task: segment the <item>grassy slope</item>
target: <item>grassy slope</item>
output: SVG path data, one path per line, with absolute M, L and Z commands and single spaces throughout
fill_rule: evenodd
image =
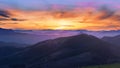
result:
M 106 65 L 100 65 L 94 66 L 82 67 L 83 68 L 120 68 L 120 64 L 108 64 Z

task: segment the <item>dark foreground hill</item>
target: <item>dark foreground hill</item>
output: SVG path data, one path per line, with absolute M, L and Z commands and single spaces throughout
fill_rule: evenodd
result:
M 6 57 L 4 56 L 8 56 L 14 53 L 23 49 L 24 47 L 21 45 L 27 45 L 25 44 L 12 43 L 4 42 L 0 41 L 0 59 Z
M 101 40 L 93 36 L 84 34 L 82 34 L 80 35 L 68 37 L 59 38 L 51 40 L 44 41 L 27 48 L 24 50 L 12 56 L 7 57 L 1 60 L 0 61 L 0 65 L 5 67 L 8 68 L 12 66 L 15 68 L 14 66 L 24 65 L 28 67 L 26 68 L 75 68 L 83 66 L 92 65 L 102 64 L 106 64 L 118 62 L 120 61 L 120 56 L 119 54 L 120 52 L 118 47 L 115 47 L 115 46 Z

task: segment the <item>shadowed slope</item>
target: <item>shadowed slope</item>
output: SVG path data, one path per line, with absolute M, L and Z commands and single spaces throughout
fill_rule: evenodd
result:
M 118 53 L 120 53 L 120 52 L 118 52 L 117 53 L 118 49 L 110 44 L 103 41 L 93 36 L 84 34 L 82 34 L 80 35 L 68 37 L 59 38 L 51 40 L 44 41 L 30 47 L 25 49 L 25 50 L 13 56 L 8 57 L 6 62 L 6 60 L 3 61 L 1 65 L 5 64 L 20 64 L 22 63 L 27 65 L 28 67 L 29 68 L 46 68 L 47 65 L 47 68 L 74 68 L 74 67 L 79 65 L 80 66 L 92 65 L 99 64 L 103 64 L 117 62 L 119 58 L 119 57 Z

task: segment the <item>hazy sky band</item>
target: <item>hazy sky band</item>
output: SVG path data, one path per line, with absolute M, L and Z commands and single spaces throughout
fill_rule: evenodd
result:
M 24 9 L 29 10 L 27 9 L 32 10 L 37 10 L 41 9 L 48 8 L 52 5 L 64 5 L 68 7 L 75 6 L 86 6 L 84 7 L 90 6 L 103 5 L 116 6 L 114 7 L 119 8 L 119 5 L 120 1 L 118 0 L 0 0 L 0 4 L 1 8 L 2 8 L 6 7 L 4 8 L 8 7 L 9 8 L 10 7 L 20 9 Z

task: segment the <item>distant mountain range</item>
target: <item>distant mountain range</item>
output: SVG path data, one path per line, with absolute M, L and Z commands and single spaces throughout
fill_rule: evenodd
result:
M 108 36 L 106 36 L 101 39 L 112 44 L 120 46 L 120 35 L 116 35 L 118 36 L 109 37 L 111 36 L 106 37 Z
M 6 29 L 0 28 L 0 35 L 3 34 L 15 34 L 17 32 L 15 32 L 11 29 Z
M 54 39 L 60 37 L 64 37 L 76 35 L 85 33 L 86 34 L 92 35 L 98 37 L 98 38 L 102 38 L 104 36 L 113 36 L 120 35 L 120 31 L 119 30 L 117 31 L 95 31 L 81 30 L 16 30 L 8 29 L 0 28 L 0 41 L 7 42 L 11 42 L 23 44 L 27 44 L 32 45 L 41 41 L 44 41 L 50 39 Z
M 69 37 L 63 37 L 55 39 L 53 39 L 41 42 L 29 47 L 28 47 L 21 51 L 16 53 L 15 55 L 9 56 L 1 60 L 0 65 L 7 68 L 7 66 L 14 66 L 23 64 L 27 66 L 27 68 L 77 68 L 83 66 L 92 65 L 103 64 L 107 64 L 111 63 L 120 62 L 120 52 L 119 47 L 113 45 L 109 43 L 95 37 L 90 35 L 84 34 L 80 34 L 82 35 L 78 35 Z
M 34 44 L 40 41 L 41 39 L 42 38 L 37 35 L 30 34 L 26 33 L 18 32 L 14 30 L 10 29 L 6 29 L 0 28 L 0 41 L 7 42 L 12 42 L 22 44 L 30 44 L 28 45 Z

